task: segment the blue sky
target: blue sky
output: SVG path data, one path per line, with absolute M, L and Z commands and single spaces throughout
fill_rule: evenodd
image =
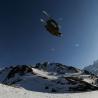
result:
M 2 1 L 0 1 L 0 51 L 0 65 L 4 65 L 23 64 L 34 64 L 40 62 L 46 61 L 63 63 L 63 64 L 75 66 L 80 67 L 86 66 L 93 63 L 94 60 L 98 59 L 98 43 L 97 45 L 98 39 L 98 0 L 19 0 L 15 1 L 11 0 L 8 1 L 6 0 Z M 39 19 L 43 17 L 42 13 L 42 9 L 48 12 L 61 26 L 60 30 L 63 34 L 64 35 L 60 38 L 53 36 L 48 32 L 47 32 L 42 24 L 41 23 Z

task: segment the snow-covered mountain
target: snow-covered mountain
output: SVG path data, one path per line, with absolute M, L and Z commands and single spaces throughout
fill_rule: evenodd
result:
M 98 60 L 96 60 L 93 64 L 86 67 L 84 69 L 98 76 Z
M 40 64 L 42 63 L 37 63 L 35 67 L 35 68 L 39 68 L 38 69 L 50 72 L 54 72 L 58 74 L 72 73 L 77 73 L 81 72 L 81 70 L 77 68 L 71 66 L 67 66 L 59 63 L 55 63 L 43 62 L 45 63 Z
M 0 81 L 3 85 L 4 84 L 20 88 L 23 88 L 32 91 L 42 92 L 55 93 L 75 92 L 94 90 L 98 90 L 98 86 L 97 88 L 98 82 L 98 78 L 95 76 L 87 73 L 76 68 L 67 66 L 57 63 L 48 63 L 46 62 L 41 64 L 39 63 L 32 67 L 32 66 L 23 65 L 11 66 L 0 71 Z

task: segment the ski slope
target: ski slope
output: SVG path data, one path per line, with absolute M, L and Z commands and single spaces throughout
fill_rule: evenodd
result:
M 22 88 L 16 88 L 4 85 L 0 84 L 0 98 L 98 98 L 98 91 L 87 92 L 83 93 L 69 93 L 57 94 L 45 93 L 39 92 L 29 91 Z

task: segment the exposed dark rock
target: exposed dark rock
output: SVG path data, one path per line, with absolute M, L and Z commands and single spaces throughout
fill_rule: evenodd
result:
M 45 89 L 49 89 L 48 85 L 47 87 L 46 85 Z
M 57 92 L 57 90 L 53 88 L 51 90 L 52 94 L 53 93 Z
M 17 72 L 19 75 L 24 75 L 26 73 L 31 73 L 29 72 L 33 73 L 32 69 L 29 67 L 25 65 L 19 66 L 20 65 L 17 66 L 12 68 L 11 70 L 7 76 L 8 79 L 14 77 Z

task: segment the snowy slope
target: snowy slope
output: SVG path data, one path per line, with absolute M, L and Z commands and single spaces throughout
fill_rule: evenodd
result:
M 60 94 L 56 94 L 44 93 L 38 92 L 30 91 L 23 89 L 16 88 L 4 85 L 0 84 L 0 98 L 98 98 L 98 91 L 87 92 L 81 93 L 70 93 Z

